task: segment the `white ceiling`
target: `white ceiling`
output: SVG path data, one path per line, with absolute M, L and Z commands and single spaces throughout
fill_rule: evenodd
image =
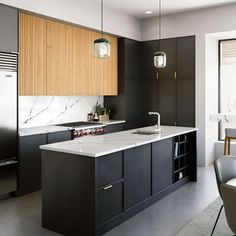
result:
M 118 9 L 122 11 L 130 14 L 140 18 L 143 18 L 157 15 L 158 9 L 158 0 L 104 0 L 104 4 L 105 4 L 113 8 Z M 188 11 L 196 9 L 200 9 L 205 8 L 217 6 L 230 4 L 231 3 L 236 3 L 236 0 L 162 0 L 162 14 L 171 14 L 175 13 Z M 153 15 L 145 15 L 144 12 L 146 11 L 149 10 L 153 11 Z

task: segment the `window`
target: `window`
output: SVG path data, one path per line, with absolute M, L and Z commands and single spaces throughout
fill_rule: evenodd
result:
M 219 64 L 220 74 L 219 79 L 220 77 L 219 86 L 219 112 L 223 114 L 236 114 L 236 39 L 231 39 L 233 40 L 224 40 L 219 42 L 219 54 L 220 59 Z M 236 128 L 236 119 L 235 121 L 229 120 L 228 122 L 224 121 L 225 122 L 220 122 L 219 129 L 219 137 L 222 141 L 225 137 L 225 128 L 229 127 L 232 128 Z

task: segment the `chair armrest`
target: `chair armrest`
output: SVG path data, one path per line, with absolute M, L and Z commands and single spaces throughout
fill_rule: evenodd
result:
M 225 211 L 226 216 L 228 224 L 232 231 L 236 234 L 236 187 L 226 184 L 221 184 L 220 189 L 221 187 L 221 192 L 224 205 Z

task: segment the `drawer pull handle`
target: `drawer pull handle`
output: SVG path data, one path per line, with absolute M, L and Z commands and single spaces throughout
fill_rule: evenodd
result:
M 111 185 L 104 187 L 103 190 L 107 190 L 113 187 L 114 186 Z

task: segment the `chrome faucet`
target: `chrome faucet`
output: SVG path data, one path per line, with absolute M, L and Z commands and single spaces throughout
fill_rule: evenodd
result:
M 160 114 L 157 112 L 148 112 L 149 115 L 157 115 L 158 120 L 157 118 L 157 124 L 155 124 L 155 131 L 160 131 L 161 130 L 160 123 Z

